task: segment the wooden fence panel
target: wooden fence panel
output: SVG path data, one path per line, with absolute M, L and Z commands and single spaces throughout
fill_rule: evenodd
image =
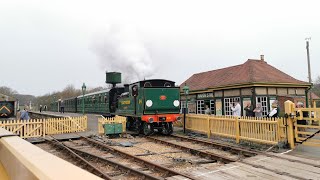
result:
M 46 133 L 47 134 L 59 134 L 68 133 L 85 131 L 87 128 L 87 116 L 83 116 L 81 117 L 72 117 L 48 119 L 45 121 Z
M 186 118 L 186 129 L 192 130 L 195 131 L 204 133 L 208 133 L 208 119 L 207 121 L 208 116 L 204 115 L 188 115 Z
M 262 118 L 244 117 L 222 116 L 195 115 L 188 114 L 186 120 L 186 127 L 187 129 L 207 134 L 209 138 L 211 134 L 230 138 L 235 138 L 238 144 L 241 140 L 245 140 L 255 142 L 267 144 L 276 144 L 282 141 L 286 141 L 286 120 L 282 118 Z
M 209 117 L 210 125 L 210 134 L 222 136 L 233 138 L 236 138 L 236 119 L 231 117 L 219 117 L 211 116 Z
M 43 121 L 44 120 L 38 119 L 34 119 L 30 120 L 20 120 L 4 121 L 0 122 L 0 127 L 1 127 L 18 135 L 22 138 L 39 137 L 40 137 L 44 136 Z
M 88 117 L 85 116 L 81 117 L 75 117 L 71 118 L 71 117 L 62 118 L 44 119 L 18 120 L 4 121 L 0 121 L 0 127 L 1 127 L 18 135 L 22 138 L 41 137 L 46 135 L 44 134 L 58 134 L 76 132 L 85 131 L 87 128 L 87 118 Z
M 240 139 L 252 141 L 261 143 L 272 144 L 277 144 L 279 139 L 278 136 L 278 120 L 280 120 L 279 118 L 275 119 L 267 118 L 259 119 L 247 117 L 242 117 L 238 119 L 239 123 L 239 127 L 240 131 L 239 137 Z

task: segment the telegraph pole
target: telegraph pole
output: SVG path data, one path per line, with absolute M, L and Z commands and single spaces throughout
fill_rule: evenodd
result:
M 308 75 L 309 83 L 312 83 L 311 74 L 310 58 L 309 51 L 309 40 L 311 40 L 311 37 L 307 37 L 309 38 L 305 38 L 306 42 L 307 55 L 308 67 Z M 309 90 L 308 94 L 311 106 L 312 106 L 312 100 L 311 91 Z

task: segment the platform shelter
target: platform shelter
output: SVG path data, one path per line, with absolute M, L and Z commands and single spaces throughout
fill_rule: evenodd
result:
M 249 59 L 242 64 L 214 70 L 194 74 L 186 80 L 180 85 L 181 89 L 181 106 L 182 108 L 186 107 L 186 96 L 184 95 L 183 88 L 186 84 L 190 88 L 188 96 L 188 112 L 196 114 L 205 114 L 205 106 L 208 105 L 211 111 L 211 114 L 218 115 L 232 115 L 231 106 L 235 101 L 239 101 L 243 109 L 250 102 L 255 107 L 257 103 L 261 103 L 263 110 L 263 116 L 267 115 L 271 108 L 272 103 L 277 100 L 280 107 L 280 115 L 284 116 L 284 108 L 283 104 L 287 99 L 295 103 L 302 102 L 307 106 L 306 101 L 307 93 L 311 86 L 311 84 L 294 78 L 286 73 L 267 63 L 262 54 L 260 59 Z M 245 116 L 245 111 L 242 109 L 241 116 Z

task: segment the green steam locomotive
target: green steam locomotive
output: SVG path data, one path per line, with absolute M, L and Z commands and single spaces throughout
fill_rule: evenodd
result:
M 171 134 L 173 131 L 173 122 L 177 121 L 180 117 L 179 115 L 180 109 L 180 98 L 179 87 L 175 87 L 175 82 L 162 79 L 155 79 L 139 81 L 131 84 L 126 84 L 122 87 L 117 87 L 116 84 L 121 83 L 121 73 L 115 72 L 108 72 L 106 75 L 106 83 L 112 84 L 112 88 L 108 90 L 92 93 L 64 100 L 65 112 L 82 112 L 83 107 L 86 113 L 94 113 L 101 114 L 105 116 L 111 116 L 118 115 L 127 117 L 127 128 L 141 132 L 146 135 L 152 134 L 156 130 L 164 134 Z M 51 104 L 51 110 L 55 111 L 59 111 L 59 100 Z

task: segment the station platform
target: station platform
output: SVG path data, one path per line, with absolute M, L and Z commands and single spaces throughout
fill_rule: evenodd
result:
M 15 179 L 19 180 L 48 179 L 90 179 L 95 180 L 100 178 L 74 165 L 43 150 L 38 147 L 33 145 L 14 134 L 0 127 L 0 179 L 3 180 Z

